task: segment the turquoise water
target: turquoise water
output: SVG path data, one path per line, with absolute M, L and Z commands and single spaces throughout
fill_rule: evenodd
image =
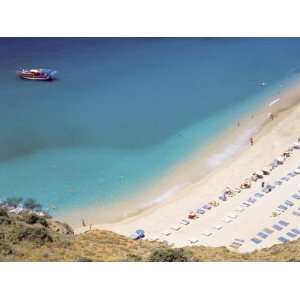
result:
M 34 197 L 46 207 L 56 205 L 57 213 L 76 208 L 110 203 L 137 192 L 157 178 L 167 170 L 181 161 L 196 149 L 202 146 L 253 106 L 258 105 L 278 89 L 279 84 L 297 75 L 300 70 L 300 39 L 274 38 L 233 39 L 221 38 L 217 39 L 159 38 L 146 39 L 86 38 L 17 38 L 7 39 L 1 38 L 0 43 L 0 196 Z M 15 77 L 15 70 L 19 67 L 32 67 L 37 66 L 58 69 L 57 80 L 52 82 L 30 82 Z M 262 81 L 267 83 L 266 87 L 259 85 Z

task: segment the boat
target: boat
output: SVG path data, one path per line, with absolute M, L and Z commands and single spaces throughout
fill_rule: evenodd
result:
M 40 69 L 23 69 L 17 70 L 16 74 L 21 78 L 25 79 L 32 80 L 46 81 L 53 80 L 55 75 L 57 72 L 57 71 L 50 69 L 38 68 Z

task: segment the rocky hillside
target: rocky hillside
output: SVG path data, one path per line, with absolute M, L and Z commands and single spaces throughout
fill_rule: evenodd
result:
M 19 214 L 9 213 L 1 207 L 0 212 L 0 261 L 79 261 L 83 262 L 92 261 L 300 261 L 300 240 L 283 245 L 276 245 L 270 248 L 259 251 L 249 254 L 241 254 L 230 251 L 224 247 L 212 248 L 198 246 L 181 248 L 174 249 L 162 243 L 139 240 L 135 241 L 131 240 L 126 237 L 107 231 L 94 230 L 80 235 L 74 235 L 72 229 L 66 224 L 50 219 L 52 218 L 37 215 L 33 212 Z

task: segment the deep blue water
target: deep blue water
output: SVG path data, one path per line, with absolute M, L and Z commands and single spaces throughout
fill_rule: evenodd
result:
M 110 202 L 122 195 L 127 195 L 135 192 L 167 170 L 219 132 L 255 103 L 263 102 L 263 93 L 283 80 L 290 78 L 300 71 L 300 39 L 276 38 L 235 39 L 164 38 L 0 38 L 0 195 L 33 197 L 46 206 L 55 205 L 58 211 Z M 19 79 L 15 75 L 15 70 L 20 67 L 50 67 L 58 70 L 57 80 L 50 82 L 33 82 Z M 267 87 L 259 86 L 260 81 L 267 81 Z

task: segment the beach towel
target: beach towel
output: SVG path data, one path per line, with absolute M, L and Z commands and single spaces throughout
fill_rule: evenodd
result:
M 256 202 L 258 200 L 254 199 L 256 198 L 250 197 L 247 201 L 252 204 Z
M 265 195 L 261 193 L 257 193 L 253 196 L 260 198 L 264 196 Z
M 199 214 L 205 214 L 205 210 L 200 208 L 198 208 L 196 212 Z
M 289 182 L 289 178 L 287 177 L 282 177 L 281 180 L 283 180 L 287 182 L 288 180 Z
M 187 220 L 183 219 L 179 222 L 184 225 L 188 225 L 190 222 Z

